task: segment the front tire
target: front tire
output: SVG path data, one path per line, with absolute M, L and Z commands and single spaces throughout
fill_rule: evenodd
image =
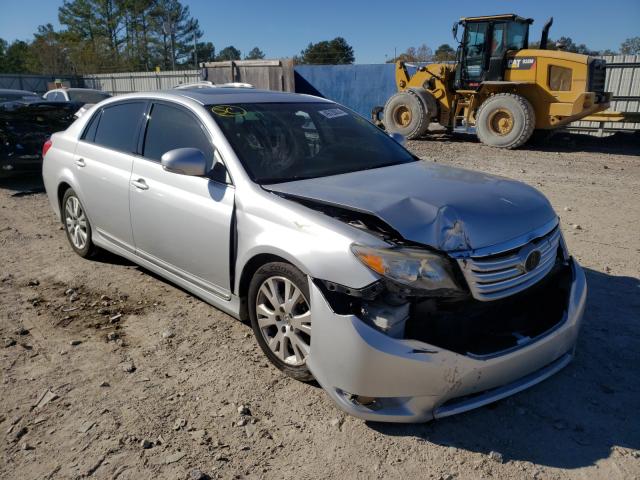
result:
M 79 255 L 84 258 L 88 258 L 94 255 L 97 249 L 92 240 L 92 231 L 90 223 L 83 206 L 73 189 L 69 188 L 64 194 L 61 206 L 61 214 L 63 221 L 63 225 L 69 242 L 73 250 Z
M 257 270 L 250 283 L 248 299 L 249 313 L 253 331 L 259 345 L 271 363 L 291 377 L 301 381 L 311 381 L 313 377 L 306 364 L 310 349 L 311 335 L 311 316 L 308 281 L 306 275 L 292 265 L 282 262 L 273 262 L 264 265 Z
M 507 93 L 501 93 L 488 98 L 479 108 L 476 117 L 476 129 L 477 135 L 481 142 L 494 147 L 510 149 L 518 148 L 529 140 L 535 128 L 535 113 L 529 101 L 525 98 L 519 95 Z
M 429 115 L 422 101 L 414 91 L 410 91 L 400 92 L 395 94 L 386 102 L 383 112 L 383 123 L 388 133 L 398 133 L 410 140 L 422 136 L 426 131 L 429 125 Z

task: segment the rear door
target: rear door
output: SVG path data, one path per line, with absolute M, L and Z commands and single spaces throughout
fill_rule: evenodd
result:
M 83 133 L 75 152 L 75 168 L 82 201 L 95 231 L 112 243 L 131 252 L 135 251 L 129 211 L 129 185 L 134 158 L 138 144 L 139 131 L 144 119 L 147 101 L 130 101 L 106 106 L 94 115 Z
M 178 174 L 165 171 L 160 163 L 161 156 L 168 151 L 178 148 L 192 147 L 200 149 L 210 161 L 209 170 L 213 167 L 215 151 L 210 134 L 196 115 L 180 105 L 162 102 L 154 102 L 151 107 L 143 141 L 143 156 L 135 159 L 131 181 L 131 215 L 137 255 L 218 297 L 230 298 L 229 260 L 230 230 L 234 201 L 234 188 L 230 184 L 213 180 L 207 176 L 199 177 Z

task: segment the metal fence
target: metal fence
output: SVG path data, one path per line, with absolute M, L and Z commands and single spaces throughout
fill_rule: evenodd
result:
M 640 114 L 640 55 L 616 55 L 598 57 L 605 59 L 607 63 L 605 91 L 612 92 L 612 101 L 609 111 Z M 617 131 L 629 131 L 640 130 L 640 123 L 624 122 L 592 122 L 580 121 L 570 124 L 569 129 L 573 131 L 578 131 L 601 137 Z
M 191 69 L 186 70 L 159 72 L 114 73 L 84 75 L 83 79 L 86 87 L 101 90 L 115 95 L 140 91 L 149 91 L 169 89 L 181 84 L 195 82 L 200 80 L 201 74 L 200 70 Z
M 68 82 L 69 86 L 74 87 L 85 87 L 83 78 L 78 76 L 65 76 L 43 75 L 11 74 L 0 74 L 0 89 L 14 89 L 31 91 L 42 94 L 49 90 L 49 85 L 56 81 Z

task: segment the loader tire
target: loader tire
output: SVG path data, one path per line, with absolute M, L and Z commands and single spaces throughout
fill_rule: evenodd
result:
M 384 107 L 383 120 L 385 128 L 389 133 L 398 133 L 411 140 L 419 137 L 424 134 L 429 125 L 429 116 L 423 103 L 420 99 L 417 94 L 411 91 L 395 93 L 386 103 Z
M 508 93 L 500 93 L 489 98 L 479 107 L 476 117 L 476 133 L 481 142 L 494 147 L 510 149 L 518 148 L 530 139 L 535 127 L 535 113 L 532 106 L 528 100 L 520 95 Z

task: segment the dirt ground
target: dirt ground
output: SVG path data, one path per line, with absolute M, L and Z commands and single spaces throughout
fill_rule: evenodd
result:
M 401 425 L 368 423 L 342 414 L 319 388 L 291 380 L 267 364 L 248 327 L 159 278 L 108 253 L 91 262 L 74 255 L 35 178 L 0 182 L 0 342 L 0 479 L 65 479 L 87 477 L 102 479 L 274 478 L 281 479 L 343 478 L 462 479 L 492 478 L 573 479 L 640 479 L 640 142 L 637 137 L 605 139 L 560 135 L 515 151 L 503 151 L 444 136 L 409 144 L 411 149 L 426 160 L 490 172 L 524 181 L 545 192 L 561 217 L 569 248 L 585 268 L 589 286 L 589 301 L 575 361 L 558 375 L 525 392 L 473 412 L 425 424 Z

